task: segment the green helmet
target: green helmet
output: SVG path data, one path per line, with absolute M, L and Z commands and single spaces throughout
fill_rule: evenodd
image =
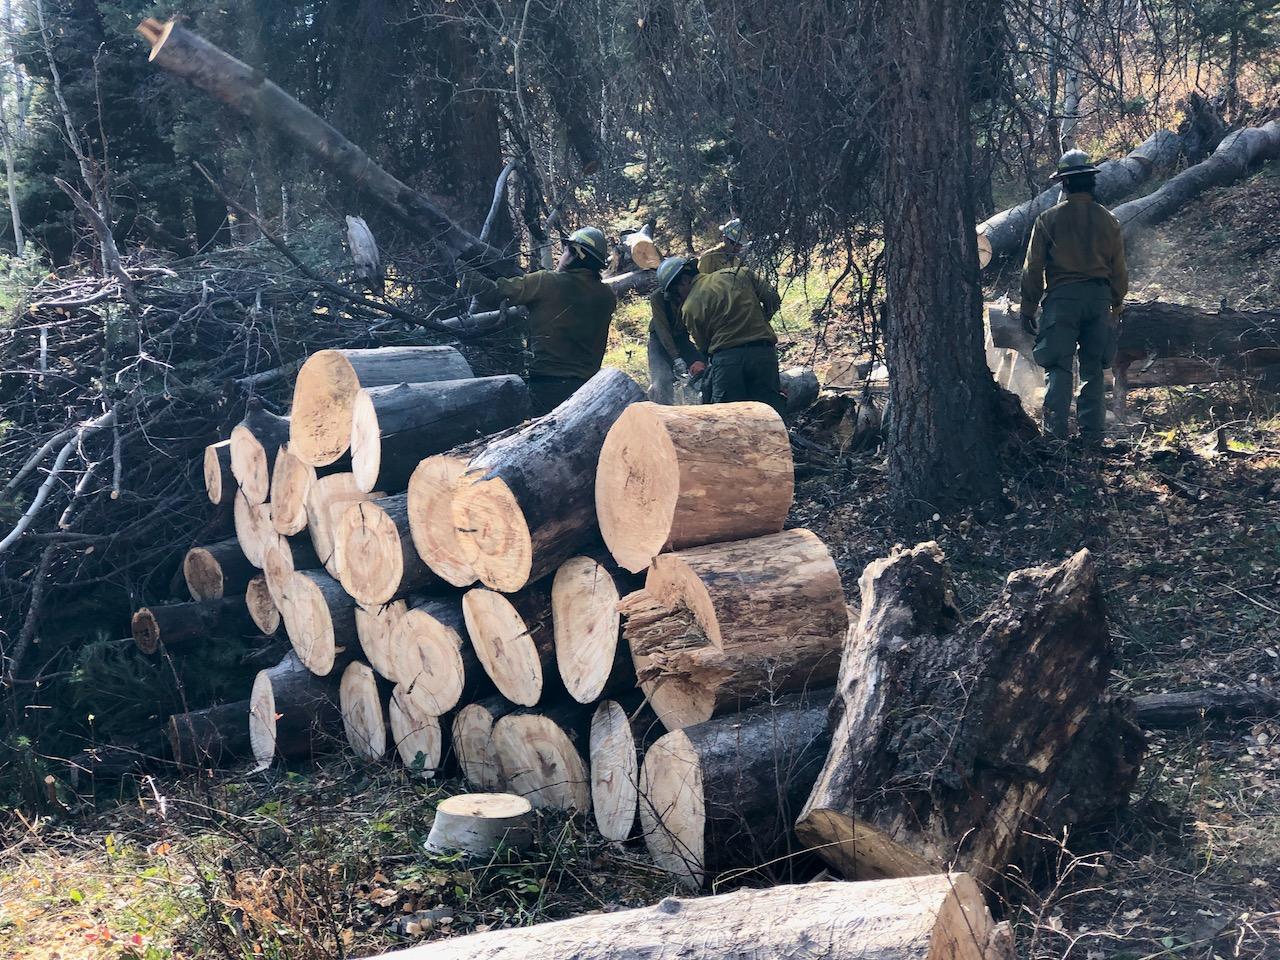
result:
M 1052 183 L 1077 174 L 1099 173 L 1099 169 L 1091 163 L 1089 156 L 1083 150 L 1073 149 L 1064 153 L 1058 162 L 1056 172 L 1049 178 Z
M 656 281 L 659 288 L 665 294 L 670 293 L 671 287 L 678 277 L 692 265 L 696 265 L 696 261 L 679 256 L 671 256 L 662 261 L 656 272 Z
M 581 258 L 593 261 L 601 267 L 605 266 L 608 262 L 609 257 L 607 244 L 604 234 L 598 229 L 594 227 L 586 227 L 577 230 L 568 238 L 567 242 Z
M 733 218 L 720 227 L 720 233 L 726 239 L 735 243 L 741 243 L 744 235 L 743 226 L 741 220 L 737 218 Z

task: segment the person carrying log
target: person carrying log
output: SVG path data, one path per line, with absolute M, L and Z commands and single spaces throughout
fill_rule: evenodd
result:
M 785 407 L 776 348 L 777 338 L 769 322 L 782 305 L 777 289 L 746 267 L 730 267 L 707 274 L 701 273 L 695 260 L 672 256 L 663 262 L 657 273 L 657 285 L 679 306 L 682 319 L 695 345 L 709 358 L 710 402 L 762 401 L 782 413 Z
M 693 344 L 681 317 L 679 305 L 674 303 L 663 288 L 657 287 L 650 296 L 651 319 L 647 351 L 650 384 L 649 399 L 655 403 L 671 405 L 675 402 L 674 382 L 677 376 L 687 375 L 694 380 L 707 369 L 703 356 Z
M 532 355 L 527 376 L 534 415 L 542 415 L 559 405 L 601 369 L 611 320 L 618 298 L 599 276 L 610 258 L 604 234 L 592 226 L 575 231 L 568 239 L 555 271 L 538 271 L 519 277 L 493 280 L 481 275 L 464 262 L 462 292 L 529 307 L 530 319 L 529 348 Z
M 742 262 L 743 245 L 742 240 L 744 232 L 741 220 L 735 217 L 719 227 L 722 242 L 702 253 L 698 259 L 697 268 L 700 273 L 710 274 L 727 267 L 739 266 Z
M 1063 182 L 1064 199 L 1036 218 L 1024 264 L 1021 283 L 1021 312 L 1024 329 L 1035 337 L 1034 360 L 1046 370 L 1046 392 L 1043 405 L 1044 433 L 1058 440 L 1067 440 L 1073 381 L 1073 361 L 1078 353 L 1081 384 L 1077 400 L 1077 420 L 1081 438 L 1088 446 L 1101 443 L 1105 422 L 1103 370 L 1114 361 L 1121 312 L 1129 284 L 1120 221 L 1093 198 L 1097 169 L 1082 150 L 1072 150 L 1062 155 L 1052 179 Z

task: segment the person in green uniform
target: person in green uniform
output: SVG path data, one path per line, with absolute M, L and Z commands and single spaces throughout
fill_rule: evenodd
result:
M 700 273 L 709 274 L 725 268 L 740 265 L 744 247 L 742 242 L 744 234 L 743 226 L 740 219 L 735 218 L 720 226 L 721 243 L 703 253 L 698 259 L 697 268 Z
M 649 400 L 669 406 L 675 402 L 674 381 L 677 375 L 687 374 L 692 378 L 697 378 L 707 368 L 703 356 L 693 344 L 681 318 L 678 304 L 673 303 L 667 292 L 659 286 L 654 290 L 649 299 L 651 314 L 647 351 L 650 382 Z
M 567 240 L 555 271 L 537 271 L 520 277 L 492 280 L 469 271 L 464 282 L 467 292 L 528 307 L 530 317 L 528 382 L 533 411 L 540 416 L 566 400 L 600 369 L 607 345 L 609 326 L 618 301 L 611 288 L 602 282 L 600 275 L 608 260 L 608 249 L 603 233 L 592 226 L 575 231 Z
M 710 358 L 710 402 L 717 403 L 751 400 L 768 403 L 781 413 L 784 408 L 776 346 L 777 338 L 769 322 L 781 306 L 777 290 L 746 267 L 728 267 L 707 275 L 700 272 L 694 260 L 674 257 L 666 259 L 658 270 L 657 282 L 680 306 L 682 319 L 695 345 Z
M 1060 440 L 1067 440 L 1073 381 L 1073 361 L 1078 354 L 1080 386 L 1076 404 L 1077 422 L 1082 440 L 1091 445 L 1101 442 L 1105 424 L 1103 371 L 1114 361 L 1120 316 L 1129 285 L 1120 221 L 1093 198 L 1097 169 L 1082 150 L 1071 150 L 1063 155 L 1051 180 L 1063 182 L 1064 199 L 1038 217 L 1033 228 L 1021 279 L 1021 315 L 1024 328 L 1035 337 L 1034 358 L 1046 371 L 1046 392 L 1043 405 L 1044 433 Z

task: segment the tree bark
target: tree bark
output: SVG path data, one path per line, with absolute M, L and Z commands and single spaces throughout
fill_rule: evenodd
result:
M 231 502 L 237 491 L 236 483 L 231 468 L 231 460 L 230 439 L 206 446 L 204 455 L 203 470 L 206 492 L 211 503 L 218 505 Z
M 745 539 L 780 532 L 793 500 L 794 476 L 790 442 L 784 420 L 771 408 L 761 403 L 732 403 L 703 406 L 669 406 L 642 401 L 627 408 L 611 428 L 601 450 L 595 478 L 596 512 L 602 537 L 617 563 L 627 571 L 642 572 L 660 552 L 705 544 Z
M 1010 576 L 1000 597 L 974 623 L 961 625 L 943 556 L 934 542 L 870 563 L 861 577 L 861 616 L 846 645 L 834 706 L 831 748 L 822 772 L 797 824 L 797 836 L 848 878 L 911 876 L 958 868 L 973 871 L 982 883 L 1006 869 L 1024 826 L 1036 823 L 1078 732 L 1101 707 L 1112 659 L 1102 593 L 1090 555 L 1083 550 L 1058 567 L 1021 570 Z
M 507 789 L 507 776 L 501 765 L 501 759 L 493 741 L 494 726 L 498 720 L 517 708 L 500 696 L 493 696 L 463 707 L 455 714 L 451 727 L 451 738 L 458 761 L 464 777 L 473 787 L 485 791 L 501 791 Z
M 156 653 L 162 644 L 166 652 L 172 653 L 211 642 L 225 644 L 240 638 L 255 636 L 258 632 L 248 613 L 244 595 L 231 595 L 220 599 L 142 608 L 134 613 L 132 619 L 132 630 L 135 643 L 139 651 L 147 655 Z
M 501 695 L 518 705 L 533 707 L 561 688 L 554 661 L 555 651 L 551 595 L 547 584 L 538 584 L 514 594 L 505 595 L 480 587 L 469 590 L 463 597 L 462 605 L 467 631 L 477 658 Z
M 646 753 L 640 775 L 640 821 L 647 848 L 656 864 L 690 889 L 697 889 L 729 868 L 743 868 L 734 877 L 757 874 L 776 883 L 788 873 L 793 845 L 792 824 L 822 766 L 829 741 L 826 730 L 831 690 L 814 690 L 811 695 L 801 694 L 672 732 L 657 740 Z
M 272 473 L 279 451 L 288 442 L 290 430 L 290 418 L 278 416 L 260 407 L 251 407 L 246 416 L 231 432 L 231 468 L 240 490 L 252 505 L 266 503 L 270 492 Z
M 584 555 L 568 559 L 556 572 L 551 589 L 552 620 L 556 663 L 562 681 L 570 696 L 579 703 L 593 704 L 608 690 L 635 687 L 635 675 L 629 654 L 621 642 L 621 619 L 617 603 L 639 586 L 639 578 L 622 572 L 592 556 Z
M 443 587 L 443 583 L 420 558 L 413 544 L 409 526 L 407 494 L 399 494 L 371 502 L 354 503 L 344 511 L 334 532 L 335 552 L 341 557 L 340 578 L 343 587 L 360 603 L 366 605 L 383 604 L 414 591 L 426 591 Z
M 575 704 L 536 712 L 517 710 L 497 720 L 493 732 L 494 748 L 511 792 L 524 797 L 536 808 L 548 808 L 586 814 L 591 810 L 590 780 L 584 755 L 588 744 L 590 717 L 588 708 Z
M 343 723 L 339 703 L 339 674 L 322 677 L 309 670 L 292 650 L 276 666 L 260 671 L 255 678 L 250 698 L 249 731 L 252 755 L 260 767 L 269 766 L 277 756 L 286 759 L 311 756 L 332 743 Z
M 184 579 L 193 600 L 214 600 L 228 595 L 245 592 L 250 580 L 258 573 L 258 569 L 246 558 L 237 539 L 230 539 L 206 546 L 190 548 L 184 557 L 183 568 Z
M 361 390 L 355 401 L 352 420 L 352 470 L 358 490 L 403 490 L 422 458 L 444 452 L 456 446 L 497 432 L 529 418 L 529 398 L 526 383 L 514 375 L 432 383 L 405 383 Z
M 248 700 L 218 705 L 196 711 L 170 716 L 167 725 L 171 754 L 175 762 L 181 765 L 219 767 L 249 755 L 251 751 L 247 719 L 250 707 Z
M 452 499 L 453 517 L 461 550 L 483 584 L 497 590 L 513 592 L 549 574 L 597 536 L 594 476 L 606 434 L 627 406 L 644 398 L 643 390 L 623 372 L 605 367 L 556 410 L 511 435 L 490 444 L 473 458 Z

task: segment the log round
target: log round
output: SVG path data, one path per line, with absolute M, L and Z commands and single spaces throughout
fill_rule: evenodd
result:
M 572 557 L 561 566 L 554 577 L 551 594 L 555 656 L 560 676 L 568 692 L 577 702 L 594 704 L 606 689 L 626 683 L 634 687 L 634 675 L 629 656 L 620 647 L 621 617 L 618 611 L 618 602 L 632 585 L 624 575 L 613 575 L 606 566 L 590 556 Z
M 342 566 L 340 548 L 336 535 L 339 522 L 346 510 L 355 504 L 378 499 L 384 494 L 360 491 L 356 486 L 352 474 L 343 472 L 320 477 L 312 483 L 306 498 L 307 528 L 315 553 L 330 576 L 341 580 Z
M 501 697 L 494 696 L 465 706 L 455 714 L 451 729 L 453 748 L 464 776 L 468 783 L 480 790 L 497 791 L 506 789 L 507 778 L 501 766 L 501 760 L 493 739 L 494 728 L 497 721 L 516 708 Z
M 775 867 L 785 873 L 791 851 L 792 824 L 822 766 L 829 741 L 826 730 L 831 690 L 789 697 L 735 715 L 718 718 L 666 734 L 646 752 L 639 779 L 639 811 L 642 834 L 653 861 L 690 889 L 696 889 L 727 868 L 760 868 L 766 878 Z
M 250 581 L 246 588 L 245 601 L 250 616 L 258 630 L 265 636 L 270 636 L 276 633 L 281 626 L 282 620 L 278 607 L 268 585 L 265 574 L 259 574 Z
M 848 616 L 838 571 L 823 541 L 807 530 L 791 530 L 759 539 L 692 548 L 656 557 L 643 590 L 623 599 L 624 630 L 639 683 L 662 722 L 672 731 L 786 692 L 831 686 L 837 675 Z
M 554 677 L 554 644 L 550 597 L 546 589 L 539 585 L 511 595 L 505 595 L 483 588 L 473 588 L 464 595 L 462 603 L 467 633 L 480 663 L 501 694 L 515 704 L 531 707 L 539 703 L 549 680 Z
M 669 406 L 646 402 L 627 407 L 610 431 L 602 449 L 594 486 L 600 533 L 619 566 L 635 573 L 646 569 L 654 556 L 671 549 L 751 538 L 781 531 L 793 500 L 794 474 L 789 436 L 781 416 L 766 404 L 750 402 L 692 406 Z
M 222 643 L 230 643 L 238 638 L 255 636 L 257 631 L 249 612 L 243 595 L 232 595 L 215 600 L 191 602 L 140 608 L 132 616 L 132 634 L 139 652 L 148 655 L 156 653 L 162 644 L 169 653 L 204 644 L 215 638 Z
M 240 490 L 252 504 L 265 503 L 269 497 L 273 468 L 278 452 L 289 438 L 290 418 L 278 416 L 260 407 L 251 407 L 243 421 L 232 429 L 230 438 L 231 468 Z
M 306 463 L 288 451 L 287 446 L 282 446 L 278 452 L 273 469 L 270 488 L 270 501 L 272 505 L 272 519 L 275 530 L 282 535 L 293 535 L 301 533 L 307 527 L 306 499 L 312 485 L 317 479 L 316 468 Z
M 249 713 L 249 701 L 241 701 L 233 703 L 222 704 L 199 710 L 170 716 L 166 727 L 172 759 L 180 765 L 220 766 L 228 764 L 249 754 L 249 733 L 246 721 Z
M 551 413 L 520 430 L 489 445 L 473 457 L 452 498 L 452 514 L 463 556 L 485 586 L 512 593 L 549 574 L 596 536 L 595 472 L 606 434 L 627 407 L 645 397 L 640 387 L 622 371 L 606 367 Z
M 419 555 L 440 578 L 455 587 L 466 587 L 476 582 L 476 572 L 465 559 L 453 520 L 452 509 L 453 493 L 468 464 L 468 459 L 459 456 L 437 455 L 423 459 L 410 477 L 408 488 L 408 501 L 410 532 Z
M 460 852 L 481 857 L 491 856 L 498 848 L 518 850 L 532 844 L 532 806 L 525 798 L 512 794 L 464 794 L 445 799 L 437 807 L 428 838 L 425 845 L 428 851 L 441 854 Z
M 211 503 L 218 505 L 230 502 L 237 490 L 234 475 L 231 471 L 231 458 L 230 439 L 216 443 L 207 445 L 204 452 L 203 473 L 207 496 Z
M 684 900 L 668 897 L 651 907 L 585 915 L 562 921 L 448 938 L 383 956 L 382 960 L 626 960 L 774 960 L 778 958 L 825 960 L 1014 960 L 1013 939 L 1006 923 L 994 924 L 979 886 L 966 873 L 860 883 L 823 882 L 738 890 L 728 894 Z
M 390 646 L 396 678 L 421 711 L 438 717 L 450 712 L 462 701 L 479 699 L 491 693 L 493 688 L 471 645 L 467 632 L 461 602 L 455 599 L 425 601 L 413 605 L 397 620 Z
M 422 458 L 441 453 L 456 446 L 497 432 L 525 420 L 529 414 L 528 388 L 519 377 L 511 375 L 425 383 L 405 383 L 359 390 L 354 403 L 351 433 L 351 468 L 359 490 L 402 490 Z
M 304 665 L 318 675 L 327 675 L 352 655 L 357 644 L 355 617 L 355 601 L 344 591 L 339 583 L 320 571 L 294 571 L 288 578 L 277 599 L 284 625 L 292 647 Z
M 357 606 L 354 611 L 357 639 L 366 660 L 379 675 L 395 683 L 400 681 L 393 643 L 393 639 L 398 621 L 407 612 L 407 603 L 404 599 L 371 607 Z
M 386 754 L 388 738 L 388 726 L 386 710 L 386 699 L 381 692 L 377 676 L 367 664 L 354 660 L 344 669 L 339 686 L 340 705 L 344 730 L 348 742 L 358 757 L 367 761 L 377 761 Z
M 259 767 L 269 766 L 276 756 L 287 758 L 310 756 L 327 743 L 342 724 L 337 676 L 321 677 L 311 672 L 294 653 L 290 652 L 275 666 L 259 671 L 254 680 L 249 703 L 249 736 L 252 755 Z
M 234 502 L 233 515 L 236 538 L 244 555 L 253 566 L 259 568 L 263 566 L 266 551 L 275 541 L 278 536 L 274 529 L 271 518 L 271 505 L 267 503 L 252 504 L 242 491 L 237 491 Z
M 302 536 L 287 537 L 277 534 L 275 538 L 265 550 L 262 569 L 269 588 L 278 603 L 281 590 L 289 575 L 296 570 L 316 570 L 322 566 L 309 539 Z
M 340 579 L 344 588 L 359 602 L 366 605 L 384 604 L 413 590 L 429 589 L 443 585 L 417 553 L 410 534 L 406 493 L 383 498 L 377 501 L 351 504 L 341 515 L 334 530 L 334 555 L 340 558 Z
M 510 791 L 527 798 L 534 807 L 588 813 L 591 808 L 590 782 L 585 761 L 574 741 L 586 745 L 589 721 L 585 708 L 575 705 L 573 709 L 552 711 L 548 713 L 515 712 L 498 719 L 493 728 L 493 742 Z
M 233 539 L 205 546 L 194 547 L 185 554 L 183 564 L 183 575 L 192 598 L 196 600 L 209 600 L 244 591 L 250 581 L 257 573 L 257 568 L 245 556 L 237 540 Z
M 438 716 L 424 713 L 419 709 L 402 684 L 396 684 L 388 704 L 388 710 L 392 740 L 400 758 L 408 769 L 426 778 L 435 777 L 440 769 L 444 753 L 442 728 Z
M 355 350 L 323 350 L 312 354 L 302 366 L 295 380 L 289 441 L 295 454 L 305 462 L 317 467 L 333 463 L 349 449 L 351 435 L 353 406 L 360 389 L 402 383 L 420 383 L 471 378 L 472 370 L 460 353 L 450 346 L 418 346 Z
M 589 761 L 593 810 L 598 830 L 605 839 L 623 843 L 631 837 L 636 823 L 638 803 L 639 756 L 630 718 L 625 708 L 616 700 L 604 700 L 598 705 L 592 718 L 589 739 Z

